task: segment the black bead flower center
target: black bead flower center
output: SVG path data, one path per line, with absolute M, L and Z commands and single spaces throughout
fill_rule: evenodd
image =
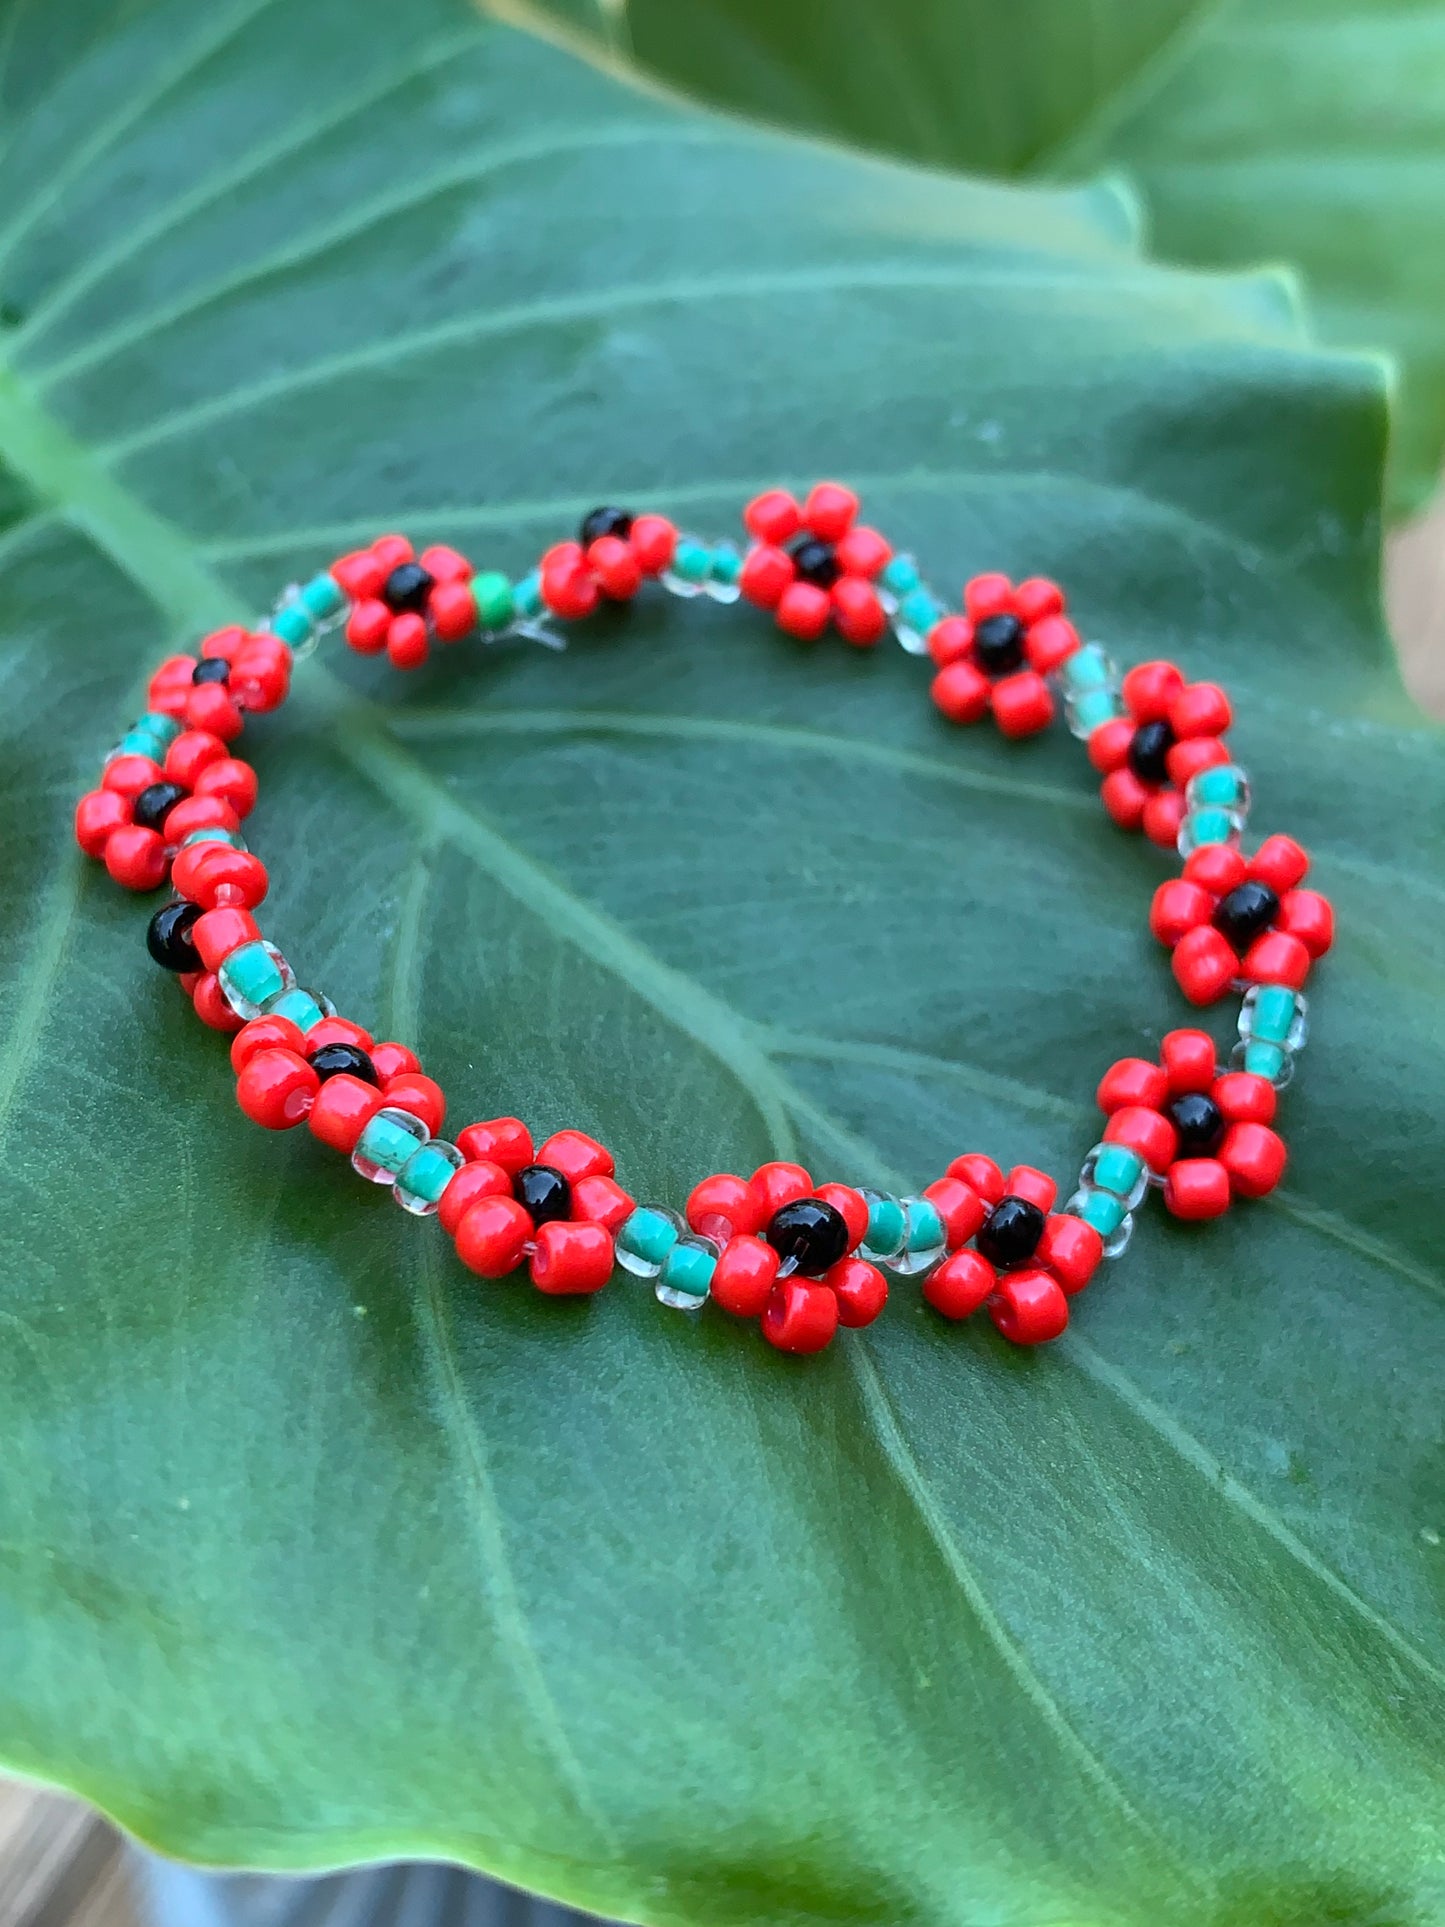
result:
M 382 598 L 393 612 L 424 612 L 428 596 L 434 585 L 434 577 L 418 563 L 411 561 L 396 566 L 387 577 L 382 587 Z
M 348 1074 L 374 1085 L 379 1085 L 379 1079 L 368 1052 L 357 1046 L 342 1042 L 336 1042 L 321 1047 L 310 1056 L 311 1066 L 322 1081 L 339 1074 Z
M 136 796 L 133 815 L 136 824 L 160 832 L 170 810 L 187 796 L 187 791 L 175 783 L 164 781 L 150 784 Z
M 786 549 L 793 560 L 798 578 L 820 588 L 829 589 L 837 580 L 841 572 L 833 546 L 808 533 L 793 538 Z
M 197 663 L 193 669 L 191 679 L 193 684 L 201 685 L 210 683 L 225 684 L 229 681 L 229 664 L 221 658 L 206 658 Z
M 1013 673 L 1023 665 L 1025 628 L 1018 616 L 1004 613 L 986 618 L 977 624 L 974 631 L 974 648 L 979 666 L 990 678 Z
M 1212 919 L 1214 926 L 1239 954 L 1243 954 L 1257 937 L 1270 927 L 1279 911 L 1279 900 L 1274 890 L 1262 882 L 1247 880 L 1231 891 L 1219 902 Z
M 769 1222 L 765 1236 L 783 1261 L 792 1260 L 797 1271 L 809 1276 L 820 1275 L 847 1255 L 850 1240 L 846 1221 L 834 1207 L 817 1198 L 801 1198 L 781 1207 Z
M 513 1180 L 513 1194 L 529 1213 L 537 1226 L 549 1221 L 566 1219 L 570 1211 L 571 1200 L 569 1183 L 561 1172 L 547 1165 L 535 1164 L 519 1169 Z
M 179 973 L 200 970 L 201 964 L 190 935 L 191 927 L 201 913 L 200 906 L 186 901 L 175 901 L 164 906 L 154 914 L 147 928 L 146 941 L 148 951 L 153 960 L 163 968 Z
M 584 516 L 580 525 L 579 538 L 584 548 L 605 536 L 613 536 L 625 540 L 631 533 L 634 517 L 628 512 L 616 506 L 602 506 L 593 509 Z
M 1023 1264 L 1033 1257 L 1045 1228 L 1046 1215 L 1038 1206 L 1021 1197 L 1010 1195 L 1004 1197 L 992 1210 L 977 1234 L 975 1242 L 978 1251 L 996 1267 L 1005 1269 Z
M 1224 1135 L 1224 1119 L 1219 1107 L 1212 1098 L 1203 1093 L 1187 1093 L 1173 1100 L 1167 1107 L 1167 1114 L 1179 1133 L 1179 1156 L 1187 1158 L 1208 1157 L 1215 1153 Z
M 1134 733 L 1128 750 L 1128 764 L 1134 775 L 1143 783 L 1160 787 L 1168 781 L 1167 754 L 1176 742 L 1175 733 L 1167 721 L 1158 720 L 1141 725 Z

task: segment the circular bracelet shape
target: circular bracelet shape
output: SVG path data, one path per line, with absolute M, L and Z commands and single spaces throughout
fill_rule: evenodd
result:
M 1056 1338 L 1069 1322 L 1069 1300 L 1130 1243 L 1136 1211 L 1152 1188 L 1178 1219 L 1210 1219 L 1277 1186 L 1287 1161 L 1274 1113 L 1307 1035 L 1306 976 L 1334 936 L 1328 900 L 1303 886 L 1310 863 L 1300 844 L 1279 833 L 1243 854 L 1251 786 L 1224 743 L 1233 716 L 1225 691 L 1158 660 L 1121 672 L 1100 646 L 1082 640 L 1053 581 L 975 575 L 952 611 L 877 531 L 859 522 L 857 496 L 837 483 L 818 483 L 802 502 L 778 488 L 746 506 L 747 547 L 684 535 L 664 516 L 601 506 L 521 580 L 474 568 L 457 550 L 385 535 L 284 594 L 264 628 L 223 628 L 156 669 L 146 710 L 106 758 L 100 784 L 77 804 L 76 840 L 119 883 L 138 892 L 173 886 L 146 932 L 151 957 L 176 975 L 204 1024 L 229 1034 L 240 1109 L 267 1130 L 306 1126 L 412 1214 L 437 1217 L 467 1268 L 492 1280 L 523 1267 L 544 1294 L 591 1294 L 622 1270 L 651 1282 L 662 1305 L 697 1312 L 711 1300 L 788 1353 L 812 1353 L 883 1311 L 891 1275 L 918 1278 L 925 1301 L 948 1320 L 985 1308 L 1004 1337 L 1024 1345 Z M 405 670 L 468 635 L 561 642 L 554 625 L 633 598 L 653 579 L 676 596 L 752 602 L 803 643 L 833 631 L 859 649 L 893 636 L 907 653 L 931 659 L 933 703 L 958 725 L 991 717 L 1006 737 L 1027 738 L 1062 716 L 1097 772 L 1108 817 L 1182 857 L 1182 873 L 1158 885 L 1148 918 L 1187 1000 L 1199 1006 L 1240 994 L 1239 1039 L 1225 1067 L 1205 1030 L 1182 1028 L 1163 1036 L 1157 1061 L 1125 1056 L 1105 1070 L 1096 1094 L 1106 1122 L 1064 1204 L 1046 1172 L 967 1151 L 909 1197 L 814 1177 L 791 1161 L 701 1177 L 680 1212 L 629 1195 L 604 1144 L 577 1129 L 558 1129 L 538 1144 L 520 1118 L 496 1116 L 441 1137 L 447 1099 L 405 1043 L 380 1041 L 297 978 L 255 920 L 269 877 L 240 832 L 258 797 L 255 772 L 230 752 L 250 715 L 276 710 L 287 699 L 294 661 L 330 631 Z

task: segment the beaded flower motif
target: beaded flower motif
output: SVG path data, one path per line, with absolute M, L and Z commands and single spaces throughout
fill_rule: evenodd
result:
M 1301 989 L 1315 959 L 1325 954 L 1333 942 L 1333 912 L 1329 901 L 1317 892 L 1299 887 L 1308 873 L 1310 861 L 1302 848 L 1287 835 L 1270 835 L 1251 859 L 1226 842 L 1199 847 L 1187 857 L 1182 876 L 1159 885 L 1150 908 L 1150 929 L 1159 941 L 1172 950 L 1172 973 L 1191 1002 L 1202 1005 L 1216 1001 L 1236 980 Z

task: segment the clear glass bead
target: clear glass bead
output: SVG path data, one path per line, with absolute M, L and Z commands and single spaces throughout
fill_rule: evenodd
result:
M 1127 714 L 1121 693 L 1122 679 L 1118 664 L 1101 646 L 1088 642 L 1063 661 L 1054 673 L 1053 680 L 1061 698 L 1067 727 L 1077 740 L 1086 741 L 1101 724 Z
M 1122 1198 L 1082 1182 L 1063 1208 L 1065 1214 L 1080 1218 L 1098 1232 L 1103 1242 L 1103 1256 L 1111 1259 L 1121 1255 L 1133 1236 L 1134 1220 L 1132 1212 L 1126 1208 Z
M 715 1240 L 698 1234 L 688 1233 L 679 1237 L 668 1252 L 654 1283 L 655 1295 L 660 1302 L 671 1308 L 689 1311 L 699 1309 L 706 1301 L 721 1247 Z
M 1176 841 L 1177 853 L 1186 858 L 1200 848 L 1218 845 L 1237 847 L 1246 821 L 1245 813 L 1211 805 L 1188 811 L 1181 822 Z
M 220 989 L 231 1009 L 246 1022 L 262 1015 L 268 1002 L 297 985 L 294 973 L 279 949 L 269 941 L 259 939 L 241 945 L 223 960 L 217 972 Z
M 202 842 L 219 842 L 244 852 L 248 847 L 240 833 L 220 826 L 207 826 L 195 830 L 187 834 L 178 847 L 183 848 Z
M 659 576 L 663 586 L 674 595 L 684 598 L 691 598 L 710 593 L 714 547 L 693 535 L 681 534 L 678 538 L 671 561 Z
M 336 1005 L 321 993 L 295 986 L 283 990 L 267 1000 L 262 1010 L 262 1015 L 286 1017 L 306 1033 L 322 1020 L 336 1015 Z
M 428 1143 L 430 1134 L 424 1121 L 398 1107 L 384 1106 L 373 1114 L 358 1139 L 351 1158 L 353 1169 L 368 1182 L 394 1185 L 400 1174 L 419 1147 Z
M 1283 1090 L 1293 1080 L 1296 1054 L 1304 1047 L 1309 1035 L 1308 1000 L 1303 993 L 1281 985 L 1253 985 L 1246 991 L 1239 1016 L 1239 1040 L 1231 1053 L 1231 1066 L 1266 1078 L 1276 1089 Z
M 946 1255 L 946 1233 L 938 1210 L 928 1199 L 910 1196 L 900 1200 L 905 1218 L 906 1228 L 903 1246 L 887 1263 L 890 1269 L 902 1276 L 914 1276 L 932 1269 Z
M 925 584 L 900 596 L 892 613 L 892 625 L 896 639 L 906 653 L 922 656 L 928 654 L 928 636 L 947 611 Z
M 865 1188 L 860 1192 L 869 1207 L 869 1225 L 859 1250 L 864 1257 L 876 1263 L 889 1263 L 903 1250 L 907 1237 L 907 1217 L 902 1201 L 894 1196 Z
M 1086 1155 L 1080 1176 L 1080 1185 L 1104 1191 L 1119 1198 L 1127 1211 L 1134 1211 L 1146 1194 L 1149 1184 L 1149 1171 L 1145 1160 L 1127 1146 L 1100 1141 Z
M 715 544 L 712 551 L 709 574 L 704 590 L 707 596 L 720 604 L 732 604 L 741 597 L 740 578 L 743 558 L 734 544 L 725 541 Z
M 463 1167 L 465 1160 L 458 1148 L 448 1141 L 432 1138 L 415 1148 L 397 1173 L 393 1187 L 394 1200 L 407 1212 L 420 1216 L 432 1215 L 436 1210 L 442 1195 L 455 1173 Z
M 1195 773 L 1188 781 L 1185 791 L 1186 808 L 1191 812 L 1219 808 L 1247 819 L 1252 804 L 1252 789 L 1246 772 L 1238 764 L 1226 763 L 1208 767 Z
M 644 1205 L 634 1210 L 618 1229 L 616 1236 L 616 1258 L 619 1265 L 635 1276 L 649 1280 L 656 1279 L 661 1272 L 668 1255 L 684 1230 L 683 1220 L 674 1212 L 664 1206 Z

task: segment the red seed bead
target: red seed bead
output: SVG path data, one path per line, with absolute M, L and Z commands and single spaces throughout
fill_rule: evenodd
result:
M 1065 608 L 1065 598 L 1062 589 L 1052 580 L 1045 578 L 1028 578 L 1017 585 L 1014 595 L 1014 606 L 1019 617 L 1025 624 L 1032 625 L 1063 613 Z
M 580 543 L 565 542 L 556 545 L 543 555 L 540 570 L 540 585 L 543 601 L 552 612 L 566 619 L 581 619 L 593 613 L 600 599 L 600 591 L 588 567 Z
M 190 934 L 192 943 L 207 970 L 215 971 L 230 954 L 242 945 L 259 939 L 260 932 L 255 920 L 247 910 L 230 905 L 205 912 L 192 923 Z
M 1245 1121 L 1231 1124 L 1219 1149 L 1218 1158 L 1228 1173 L 1232 1190 L 1238 1195 L 1253 1198 L 1264 1196 L 1274 1189 L 1283 1175 L 1287 1161 L 1287 1151 L 1283 1140 L 1264 1123 Z
M 113 790 L 99 789 L 82 796 L 75 810 L 74 825 L 77 844 L 87 856 L 97 859 L 104 857 L 107 841 L 113 832 L 131 823 L 132 800 Z
M 106 764 L 101 781 L 101 787 L 132 801 L 145 789 L 163 779 L 162 767 L 149 757 L 137 754 L 127 754 L 114 757 Z
M 759 1166 L 752 1176 L 750 1184 L 757 1207 L 759 1226 L 765 1226 L 775 1213 L 785 1205 L 812 1193 L 814 1187 L 810 1174 L 799 1164 L 783 1161 L 771 1161 Z
M 792 1277 L 774 1284 L 761 1319 L 763 1336 L 778 1349 L 795 1354 L 810 1354 L 821 1350 L 832 1340 L 839 1322 L 839 1305 L 836 1295 L 822 1282 Z
M 840 568 L 849 575 L 873 579 L 892 557 L 892 547 L 880 533 L 868 526 L 855 524 L 835 545 L 835 558 Z
M 1200 1029 L 1180 1028 L 1165 1034 L 1161 1041 L 1161 1057 L 1171 1095 L 1210 1091 L 1215 1078 L 1216 1054 L 1214 1042 L 1208 1033 Z
M 249 640 L 249 632 L 241 624 L 229 624 L 207 634 L 199 645 L 200 657 L 209 660 L 223 660 L 229 664 Z
M 1264 932 L 1250 947 L 1243 958 L 1240 973 L 1251 983 L 1281 984 L 1297 990 L 1307 981 L 1312 961 L 1311 953 L 1299 939 L 1280 929 Z
M 380 1091 L 368 1081 L 340 1071 L 322 1081 L 308 1118 L 309 1128 L 318 1139 L 344 1155 L 350 1155 L 366 1126 L 385 1101 Z
M 355 601 L 378 597 L 389 570 L 368 548 L 347 553 L 331 563 L 330 572 L 347 595 Z
M 973 578 L 966 583 L 964 591 L 964 607 L 967 615 L 975 624 L 997 614 L 1014 613 L 1013 585 L 1007 576 L 999 573 L 985 573 Z
M 485 1197 L 512 1195 L 512 1176 L 494 1162 L 483 1160 L 465 1163 L 448 1182 L 439 1201 L 437 1216 L 448 1236 L 454 1236 L 461 1219 L 472 1204 Z M 327 1079 L 327 1085 L 339 1079 Z
M 469 578 L 473 574 L 472 566 L 467 557 L 453 547 L 443 544 L 436 544 L 425 549 L 419 559 L 422 567 L 439 583 L 448 583 Z
M 614 1265 L 614 1245 L 612 1235 L 599 1223 L 552 1220 L 537 1226 L 530 1268 L 532 1281 L 539 1290 L 550 1295 L 583 1295 L 598 1291 L 610 1281 Z
M 744 526 L 761 543 L 778 546 L 798 532 L 802 525 L 802 516 L 797 502 L 788 492 L 779 489 L 765 492 L 748 503 L 743 514 Z
M 345 633 L 347 642 L 356 652 L 369 655 L 378 653 L 385 648 L 392 619 L 392 612 L 387 604 L 379 600 L 368 599 L 356 602 L 346 623 Z
M 119 884 L 136 891 L 148 891 L 157 888 L 164 878 L 166 867 L 165 843 L 156 831 L 134 824 L 125 824 L 113 830 L 106 842 L 103 855 L 106 871 Z
M 395 1042 L 385 1041 L 370 1048 L 369 1052 L 376 1074 L 383 1085 L 391 1078 L 407 1072 L 421 1072 L 420 1060 L 409 1047 Z M 458 1142 L 459 1146 L 467 1157 L 486 1154 L 472 1151 Z
M 371 544 L 371 552 L 383 569 L 383 580 L 395 567 L 414 558 L 413 546 L 407 537 L 398 533 L 386 533 Z
M 245 710 L 263 713 L 273 711 L 285 701 L 290 689 L 291 652 L 280 639 L 267 636 L 259 639 L 240 654 L 232 664 L 228 687 L 235 701 Z
M 463 581 L 437 582 L 430 595 L 429 606 L 432 624 L 438 637 L 445 642 L 459 641 L 469 635 L 476 626 L 478 615 L 475 599 L 470 587 Z
M 641 568 L 646 575 L 656 575 L 669 565 L 675 552 L 677 540 L 677 529 L 667 518 L 654 514 L 642 514 L 634 519 L 628 542 Z
M 244 1066 L 237 1080 L 237 1100 L 244 1113 L 256 1123 L 269 1130 L 289 1129 L 302 1122 L 309 1112 L 322 1083 L 313 1067 L 295 1051 L 270 1047 L 255 1053 Z
M 1090 734 L 1086 747 L 1088 758 L 1094 768 L 1105 775 L 1125 767 L 1136 725 L 1129 719 L 1120 717 L 1101 723 Z
M 1186 811 L 1185 799 L 1179 792 L 1172 790 L 1159 790 L 1150 795 L 1145 802 L 1142 817 L 1142 828 L 1146 837 L 1158 847 L 1172 852 L 1177 848 L 1178 836 Z
M 631 600 L 639 591 L 644 578 L 642 569 L 628 541 L 614 535 L 601 536 L 590 544 L 586 552 L 586 559 L 593 576 L 604 595 L 615 601 Z
M 240 818 L 247 816 L 255 806 L 258 793 L 258 782 L 254 768 L 239 759 L 226 757 L 207 764 L 199 773 L 193 786 L 194 794 L 220 797 L 230 804 Z
M 455 1143 L 468 1160 L 492 1160 L 513 1175 L 535 1161 L 532 1136 L 525 1124 L 515 1117 L 506 1116 L 470 1125 L 457 1134 Z
M 1287 892 L 1281 901 L 1275 929 L 1299 940 L 1314 959 L 1324 955 L 1332 946 L 1334 935 L 1334 917 L 1332 907 L 1327 898 L 1312 890 L 1294 889 Z
M 1167 1073 L 1158 1065 L 1140 1058 L 1125 1058 L 1112 1065 L 1098 1084 L 1096 1096 L 1100 1109 L 1109 1115 L 1125 1107 L 1139 1106 L 1156 1109 L 1161 1107 L 1170 1094 Z
M 686 1220 L 693 1231 L 725 1243 L 736 1234 L 747 1234 L 758 1230 L 761 1219 L 758 1199 L 752 1187 L 745 1179 L 730 1173 L 717 1173 L 702 1179 L 690 1192 L 685 1209 Z
M 1268 1124 L 1273 1120 L 1277 1107 L 1277 1092 L 1268 1079 L 1245 1071 L 1229 1071 L 1212 1084 L 1210 1094 L 1225 1119 L 1231 1122 L 1249 1122 Z
M 191 790 L 205 767 L 227 758 L 227 746 L 220 738 L 205 730 L 185 730 L 171 742 L 165 756 L 164 773 L 166 778 Z
M 1169 716 L 1171 705 L 1185 687 L 1184 677 L 1177 666 L 1166 660 L 1155 660 L 1136 665 L 1127 672 L 1122 683 L 1123 699 L 1135 724 L 1164 720 Z
M 974 1236 L 988 1214 L 989 1208 L 973 1188 L 957 1177 L 947 1176 L 927 1186 L 922 1194 L 936 1207 L 944 1226 L 947 1248 L 954 1251 Z
M 387 1105 L 400 1108 L 419 1118 L 433 1135 L 439 1132 L 445 1117 L 446 1099 L 441 1087 L 432 1079 L 419 1072 L 406 1071 L 383 1080 L 381 1088 Z
M 987 713 L 992 692 L 990 681 L 970 660 L 960 659 L 949 664 L 935 676 L 930 686 L 930 696 L 946 719 L 958 724 L 976 723 Z
M 264 864 L 254 854 L 222 844 L 205 842 L 187 846 L 177 852 L 172 864 L 171 882 L 178 894 L 208 910 L 226 906 L 252 909 L 265 899 L 270 881 Z
M 964 659 L 972 648 L 974 637 L 973 625 L 967 618 L 957 615 L 948 615 L 940 619 L 929 632 L 927 639 L 928 652 L 937 666 L 943 668 L 956 661 Z
M 1173 974 L 1188 1000 L 1198 1006 L 1213 1002 L 1227 990 L 1240 970 L 1239 960 L 1230 945 L 1219 932 L 1207 925 L 1189 932 L 1174 949 L 1172 960 Z
M 239 833 L 240 821 L 231 805 L 222 796 L 196 796 L 192 795 L 177 803 L 167 814 L 165 821 L 165 836 L 172 847 L 179 845 L 196 829 L 217 828 Z
M 769 610 L 776 608 L 783 594 L 794 581 L 796 570 L 791 557 L 782 549 L 765 544 L 749 549 L 740 573 L 739 584 L 742 595 L 756 605 Z
M 615 1171 L 615 1161 L 611 1152 L 598 1141 L 584 1133 L 574 1130 L 565 1130 L 552 1134 L 536 1152 L 536 1161 L 560 1171 L 571 1183 L 588 1176 L 612 1176 Z
M 1301 882 L 1309 869 L 1309 857 L 1302 847 L 1287 835 L 1275 834 L 1267 838 L 1248 864 L 1248 874 L 1271 888 L 1281 897 Z
M 226 686 L 216 683 L 196 685 L 186 699 L 185 720 L 189 728 L 207 731 L 229 742 L 241 734 L 245 723 L 242 713 Z
M 1060 1284 L 1046 1271 L 1034 1267 L 1003 1274 L 988 1306 L 993 1322 L 1002 1335 L 1012 1343 L 1026 1345 L 1047 1342 L 1059 1336 L 1069 1324 L 1067 1298 Z
M 320 1050 L 334 1044 L 346 1044 L 369 1052 L 373 1042 L 372 1034 L 361 1026 L 349 1020 L 334 1016 L 323 1018 L 305 1034 L 305 1053 L 312 1057 Z
M 975 1250 L 969 1248 L 956 1251 L 923 1279 L 922 1294 L 925 1301 L 944 1317 L 957 1321 L 970 1316 L 983 1305 L 996 1286 L 997 1276 L 992 1264 Z
M 597 1223 L 613 1234 L 636 1207 L 635 1200 L 610 1177 L 600 1175 L 581 1178 L 571 1188 L 572 1217 Z
M 466 1267 L 484 1278 L 499 1278 L 510 1274 L 521 1264 L 535 1233 L 531 1217 L 515 1198 L 508 1196 L 483 1197 L 470 1205 L 459 1221 L 454 1236 L 458 1257 Z
M 1178 1133 L 1171 1121 L 1159 1111 L 1139 1106 L 1125 1106 L 1110 1115 L 1103 1133 L 1104 1141 L 1124 1145 L 1133 1150 L 1156 1172 L 1162 1173 L 1174 1159 L 1178 1149 Z
M 838 1308 L 838 1323 L 854 1330 L 867 1326 L 879 1316 L 887 1302 L 888 1292 L 887 1280 L 879 1269 L 861 1258 L 845 1257 L 824 1274 L 822 1283 L 834 1293 Z
M 1111 771 L 1100 786 L 1101 799 L 1110 818 L 1122 829 L 1136 832 L 1142 828 L 1145 809 L 1152 795 L 1150 789 L 1126 766 Z
M 1042 675 L 1035 670 L 1026 670 L 999 680 L 993 687 L 992 707 L 996 723 L 1004 735 L 1017 739 L 1040 732 L 1050 724 L 1055 714 L 1054 698 Z
M 189 688 L 198 657 L 190 654 L 177 654 L 164 659 L 152 674 L 149 685 L 151 690 L 163 687 L 178 687 Z
M 206 972 L 199 975 L 191 993 L 194 1008 L 198 1017 L 210 1028 L 224 1034 L 236 1033 L 242 1026 L 243 1020 L 232 1008 L 226 999 L 215 972 Z
M 426 620 L 419 612 L 407 611 L 391 617 L 386 638 L 386 653 L 393 667 L 404 672 L 422 666 L 429 657 L 429 638 Z
M 859 506 L 859 499 L 853 491 L 838 483 L 824 481 L 815 485 L 806 497 L 802 510 L 802 523 L 820 540 L 834 544 L 845 536 L 855 521 Z
M 305 1039 L 298 1026 L 289 1019 L 279 1016 L 262 1016 L 246 1022 L 236 1034 L 230 1050 L 230 1060 L 233 1070 L 238 1076 L 252 1057 L 262 1050 L 281 1049 L 300 1055 L 305 1055 Z
M 1233 720 L 1231 705 L 1225 691 L 1215 683 L 1202 682 L 1188 685 L 1175 695 L 1169 706 L 1168 720 L 1177 738 L 1196 736 L 1221 736 L 1227 731 Z
M 1103 1258 L 1103 1239 L 1095 1228 L 1077 1217 L 1061 1214 L 1048 1217 L 1036 1254 L 1039 1264 L 1053 1275 L 1067 1295 L 1073 1295 L 1085 1287 Z
M 1057 1196 L 1057 1184 L 1049 1175 L 1034 1167 L 1018 1164 L 1008 1172 L 1004 1180 L 1005 1195 L 1022 1197 L 1045 1213 L 1051 1210 Z
M 833 586 L 830 593 L 831 609 L 835 625 L 845 640 L 856 647 L 864 648 L 876 645 L 888 630 L 888 617 L 876 592 L 870 583 L 855 576 L 842 576 Z
M 759 1317 L 767 1306 L 781 1261 L 779 1254 L 761 1238 L 740 1232 L 726 1242 L 719 1256 L 710 1285 L 711 1297 L 725 1310 L 740 1317 Z
M 861 1244 L 867 1233 L 870 1213 L 867 1202 L 856 1188 L 838 1183 L 828 1183 L 818 1187 L 813 1195 L 839 1213 L 844 1220 L 848 1233 L 850 1250 Z
M 830 593 L 816 585 L 802 581 L 793 581 L 781 594 L 775 612 L 776 620 L 780 628 L 797 639 L 809 641 L 816 640 L 826 628 L 831 608 Z
M 1163 1193 L 1165 1206 L 1175 1217 L 1191 1221 L 1212 1219 L 1221 1215 L 1229 1207 L 1231 1193 L 1229 1174 L 1222 1163 L 1214 1158 L 1182 1159 L 1171 1166 L 1167 1175 Z
M 1159 884 L 1152 899 L 1149 918 L 1150 930 L 1159 942 L 1172 948 L 1193 930 L 1208 923 L 1215 909 L 1215 900 L 1203 886 L 1181 877 Z
M 1183 873 L 1185 879 L 1200 886 L 1216 898 L 1226 895 L 1245 879 L 1248 867 L 1241 853 L 1229 845 L 1220 844 L 1204 846 L 1190 854 L 1185 863 Z
M 1024 651 L 1031 667 L 1041 675 L 1048 675 L 1076 653 L 1081 646 L 1081 639 L 1074 625 L 1063 615 L 1051 615 L 1034 622 L 1027 632 Z
M 1169 780 L 1180 790 L 1185 789 L 1190 779 L 1204 769 L 1232 761 L 1225 744 L 1216 737 L 1185 738 L 1171 746 L 1164 757 Z
M 978 1194 L 990 1206 L 997 1204 L 1005 1194 L 1005 1185 L 1002 1170 L 994 1161 L 982 1154 L 964 1154 L 953 1159 L 947 1167 L 947 1174 L 962 1181 Z

